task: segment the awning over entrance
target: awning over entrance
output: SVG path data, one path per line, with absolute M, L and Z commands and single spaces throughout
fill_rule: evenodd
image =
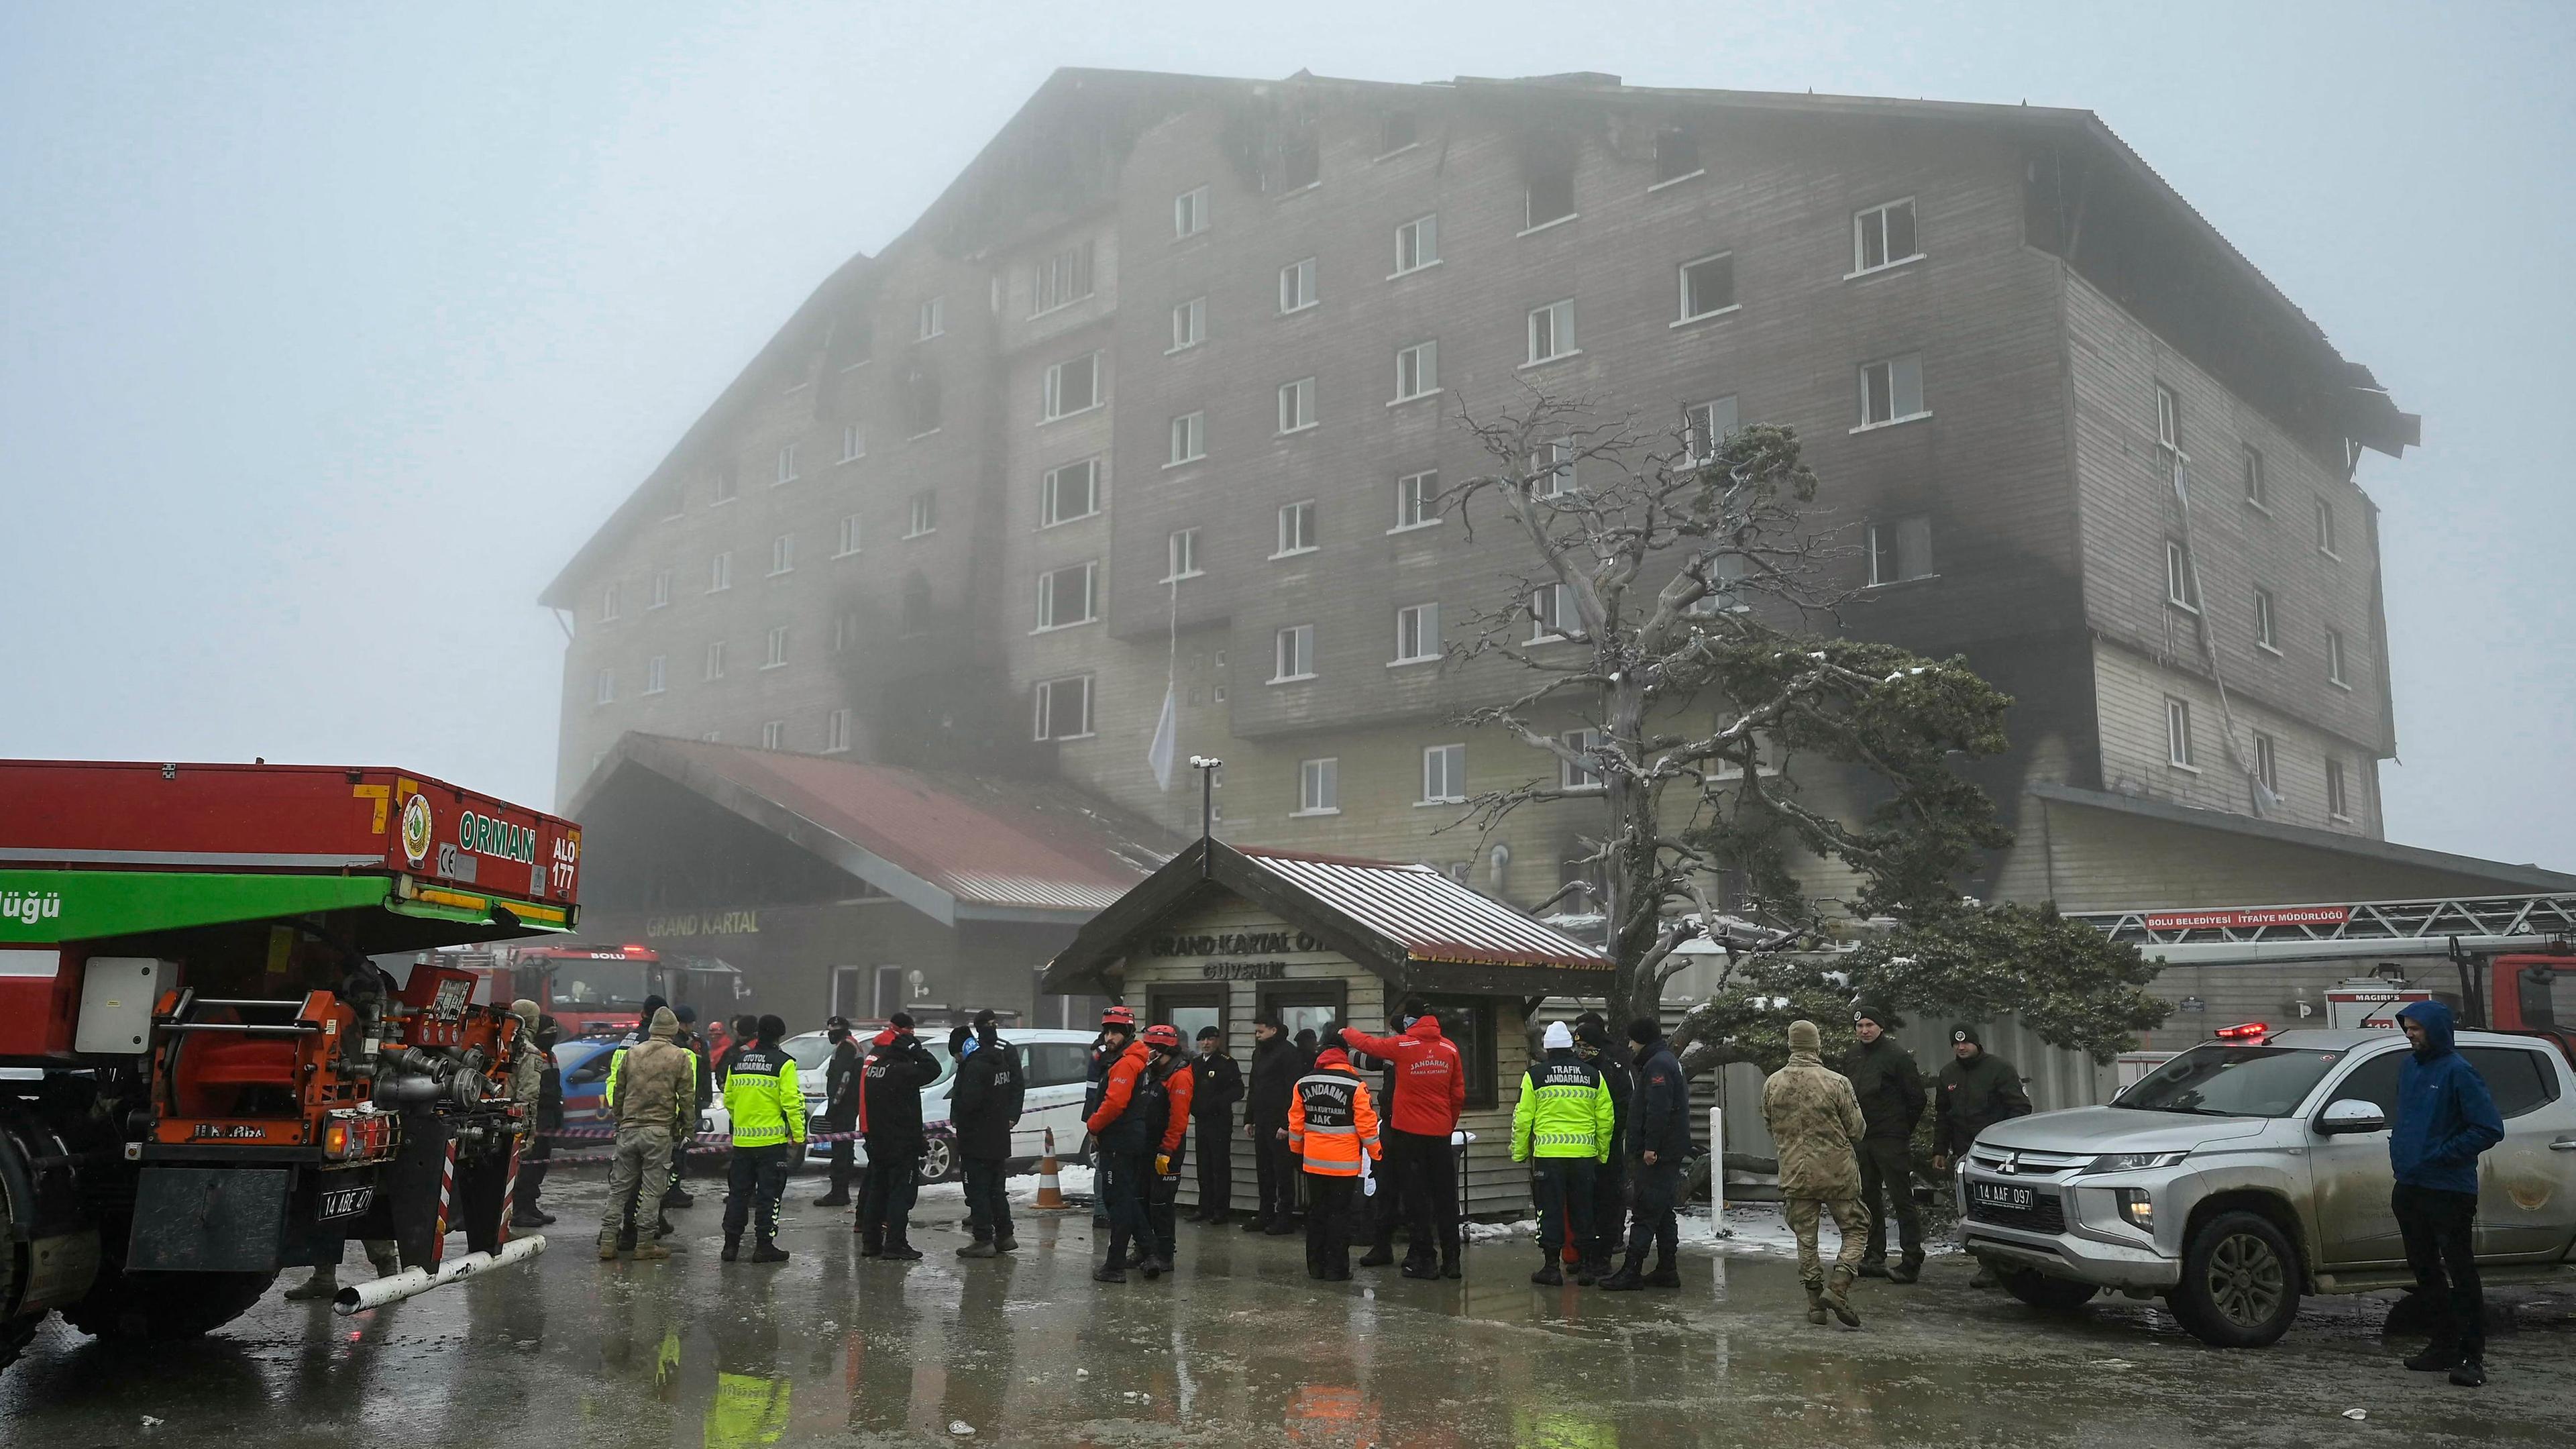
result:
M 1171 856 L 1169 843 L 1157 849 L 1155 829 L 1058 782 L 937 774 L 898 767 L 630 733 L 623 737 L 571 807 L 578 818 L 629 769 L 647 770 L 802 849 L 947 926 L 970 920 L 1078 924 L 1116 901 Z

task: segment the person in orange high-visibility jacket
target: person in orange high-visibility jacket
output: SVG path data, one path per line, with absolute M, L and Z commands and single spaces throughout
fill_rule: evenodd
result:
M 1183 1042 L 1176 1028 L 1166 1023 L 1146 1027 L 1140 1041 L 1149 1050 L 1149 1064 L 1136 1080 L 1135 1099 L 1146 1114 L 1154 1139 L 1152 1174 L 1146 1185 L 1146 1216 L 1152 1231 L 1142 1247 L 1141 1267 L 1149 1281 L 1171 1271 L 1176 1254 L 1176 1201 L 1196 1080 L 1182 1051 Z
M 1325 1035 L 1312 1072 L 1298 1081 L 1290 1102 L 1288 1137 L 1291 1152 L 1301 1158 L 1310 1198 L 1307 1226 L 1307 1265 L 1310 1278 L 1346 1282 L 1350 1277 L 1348 1217 L 1353 1191 L 1381 1151 L 1379 1119 L 1366 1083 L 1351 1066 L 1338 1029 Z

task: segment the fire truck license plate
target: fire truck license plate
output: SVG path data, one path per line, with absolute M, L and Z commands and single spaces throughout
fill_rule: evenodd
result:
M 1998 1208 L 2027 1211 L 2032 1208 L 2034 1201 L 2034 1189 L 2027 1187 L 1978 1182 L 1971 1184 L 1971 1200 L 1980 1205 Z
M 324 1221 L 363 1214 L 371 1205 L 374 1189 L 373 1185 L 328 1189 L 321 1193 L 319 1216 Z

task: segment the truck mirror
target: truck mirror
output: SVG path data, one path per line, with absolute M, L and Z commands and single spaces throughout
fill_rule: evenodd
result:
M 2375 1132 L 2385 1129 L 2388 1124 L 2380 1108 L 2372 1103 L 2354 1097 L 2333 1101 L 2318 1118 L 2317 1129 L 2320 1134 L 2329 1136 Z

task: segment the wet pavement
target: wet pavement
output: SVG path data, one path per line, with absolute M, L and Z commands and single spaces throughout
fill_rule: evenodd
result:
M 1347 1285 L 1309 1282 L 1299 1241 L 1182 1225 L 1182 1272 L 1159 1283 L 1091 1284 L 1095 1244 L 1086 1214 L 1022 1215 L 1016 1258 L 959 1262 L 954 1190 L 925 1194 L 914 1238 L 927 1260 L 903 1266 L 858 1259 L 848 1213 L 796 1205 L 817 1191 L 810 1178 L 792 1185 L 784 1266 L 717 1261 L 718 1185 L 696 1182 L 701 1204 L 679 1216 L 690 1248 L 667 1264 L 597 1263 L 589 1230 L 604 1185 L 559 1173 L 550 1251 L 533 1262 L 348 1320 L 274 1295 L 214 1337 L 136 1352 L 103 1348 L 54 1321 L 0 1381 L 0 1442 L 72 1449 L 110 1445 L 667 1445 L 996 1443 L 1013 1445 L 1598 1446 L 1929 1444 L 2304 1445 L 2565 1444 L 2576 1395 L 2576 1297 L 2518 1295 L 2515 1330 L 2492 1341 L 2489 1388 L 2466 1392 L 2400 1368 L 2401 1345 L 2381 1338 L 2386 1298 L 2313 1300 L 2288 1339 L 2264 1352 L 2203 1349 L 2154 1306 L 2120 1302 L 2055 1317 L 1967 1287 L 1968 1260 L 1937 1258 L 1920 1286 L 1861 1285 L 1862 1329 L 1808 1326 L 1793 1266 L 1780 1258 L 1686 1252 L 1684 1290 L 1617 1295 L 1530 1286 L 1528 1242 L 1472 1247 L 1464 1282 L 1416 1282 L 1368 1269 Z

